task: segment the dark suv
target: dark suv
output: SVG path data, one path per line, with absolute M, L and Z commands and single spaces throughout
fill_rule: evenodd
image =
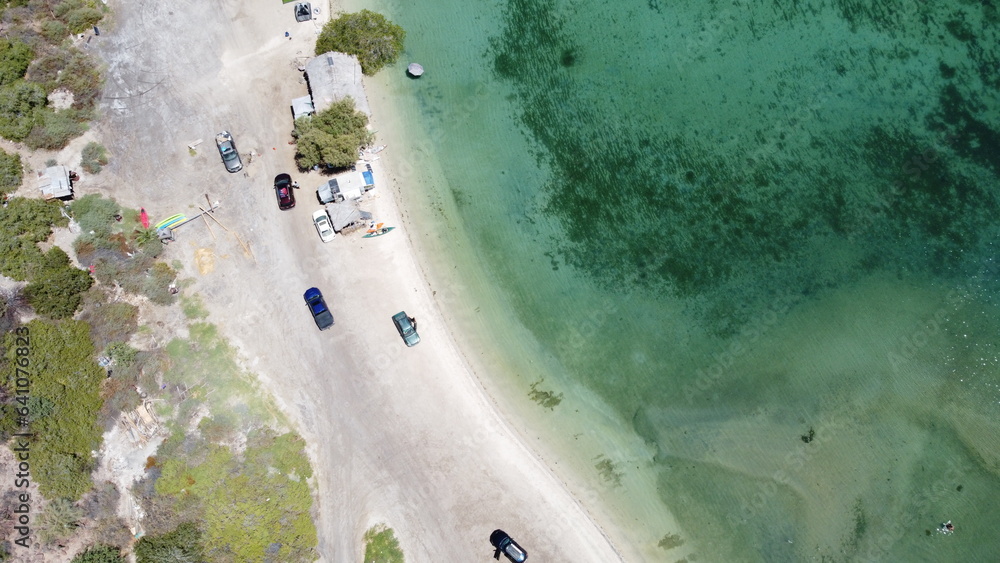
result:
M 279 209 L 283 210 L 292 209 L 295 205 L 295 198 L 292 181 L 290 175 L 286 173 L 281 173 L 276 176 L 274 182 L 274 187 L 278 203 Z
M 507 533 L 502 530 L 497 529 L 490 535 L 490 542 L 496 549 L 494 556 L 498 561 L 502 552 L 512 563 L 522 563 L 526 561 L 527 557 L 526 551 L 510 537 Z
M 315 287 L 307 290 L 304 294 L 304 299 L 312 315 L 317 326 L 321 330 L 325 330 L 334 325 L 334 319 L 320 291 Z

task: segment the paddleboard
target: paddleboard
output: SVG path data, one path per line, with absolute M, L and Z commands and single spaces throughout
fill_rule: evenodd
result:
M 180 219 L 184 218 L 184 214 L 178 214 L 167 218 L 160 222 L 155 225 L 155 229 L 160 229 L 164 227 L 169 224 L 173 223 Z
M 370 232 L 361 238 L 372 238 L 380 236 L 386 234 L 396 227 L 386 227 L 386 228 L 372 232 Z
M 187 218 L 183 215 L 166 223 L 160 228 L 169 228 L 177 225 L 180 223 L 186 222 Z

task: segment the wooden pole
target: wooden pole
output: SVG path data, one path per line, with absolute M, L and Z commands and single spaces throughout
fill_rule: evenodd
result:
M 256 263 L 256 257 L 254 256 L 247 243 L 244 242 L 239 236 L 239 235 L 229 229 L 218 220 L 212 213 L 207 214 L 218 224 L 225 230 L 233 235 L 241 245 L 247 255 L 253 258 Z
M 213 230 L 211 228 L 210 224 L 205 216 L 207 213 L 205 210 L 199 207 L 199 208 L 202 212 L 201 216 L 206 224 L 206 226 L 208 229 L 213 238 L 213 240 L 217 240 Z

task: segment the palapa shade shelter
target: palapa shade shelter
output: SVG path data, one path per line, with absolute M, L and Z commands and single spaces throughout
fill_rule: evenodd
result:
M 335 102 L 339 101 L 346 97 L 354 98 L 356 108 L 370 117 L 371 113 L 362 84 L 362 72 L 360 64 L 356 56 L 335 52 L 329 52 L 309 60 L 305 66 L 305 73 L 313 105 L 313 111 L 317 113 L 322 112 Z

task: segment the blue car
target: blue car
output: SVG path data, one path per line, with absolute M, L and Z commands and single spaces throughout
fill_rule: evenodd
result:
M 314 287 L 307 290 L 304 294 L 304 299 L 312 315 L 317 326 L 321 330 L 325 330 L 334 325 L 334 318 L 325 301 L 320 290 Z

